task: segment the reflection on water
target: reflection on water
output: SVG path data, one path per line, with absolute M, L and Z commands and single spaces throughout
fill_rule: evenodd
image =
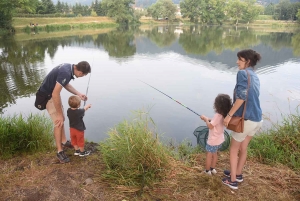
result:
M 261 80 L 262 91 L 261 95 L 263 112 L 271 118 L 274 113 L 274 107 L 271 103 L 284 110 L 288 110 L 286 100 L 299 101 L 300 86 L 297 79 L 300 53 L 300 33 L 266 33 L 244 28 L 203 27 L 199 26 L 183 27 L 162 26 L 160 27 L 133 28 L 111 31 L 107 33 L 92 35 L 67 36 L 58 38 L 19 41 L 18 36 L 0 39 L 0 61 L 1 65 L 0 82 L 0 88 L 2 95 L 0 99 L 0 112 L 6 114 L 17 111 L 32 112 L 37 112 L 33 107 L 33 96 L 47 72 L 55 66 L 64 62 L 76 63 L 81 60 L 88 60 L 93 66 L 91 83 L 89 95 L 91 101 L 102 104 L 96 106 L 86 117 L 88 122 L 94 122 L 87 132 L 98 130 L 103 134 L 111 127 L 128 116 L 131 110 L 139 109 L 143 106 L 155 105 L 152 110 L 159 128 L 169 136 L 180 140 L 186 137 L 185 132 L 189 133 L 201 123 L 198 118 L 185 111 L 178 109 L 178 105 L 173 105 L 158 94 L 137 82 L 136 79 L 141 79 L 158 88 L 187 105 L 194 110 L 208 115 L 213 113 L 211 103 L 217 93 L 226 93 L 231 94 L 234 85 L 236 70 L 236 54 L 239 49 L 252 48 L 262 54 L 263 60 L 259 63 L 257 71 Z M 86 82 L 83 78 L 75 81 L 73 85 L 85 92 Z M 89 139 L 97 140 L 102 139 L 104 135 L 89 134 Z M 100 117 L 104 118 L 100 123 L 94 121 Z M 62 98 L 67 99 L 67 92 Z M 107 116 L 101 116 L 103 112 Z M 292 106 L 296 104 L 289 102 Z M 28 107 L 24 108 L 27 103 Z M 101 126 L 100 130 L 97 126 Z

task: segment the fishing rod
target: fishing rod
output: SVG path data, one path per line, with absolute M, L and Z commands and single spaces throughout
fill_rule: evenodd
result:
M 86 97 L 87 97 L 89 86 L 91 75 L 91 71 L 90 74 L 87 87 L 86 91 L 86 95 L 85 93 Z M 93 57 L 92 66 L 94 62 L 94 55 Z M 84 107 L 86 103 L 86 99 L 84 102 L 84 106 L 82 107 Z
M 163 94 L 171 99 L 181 105 L 195 114 L 199 116 L 202 116 L 200 115 L 188 107 L 184 105 L 178 101 L 174 99 L 168 95 L 164 93 L 156 88 L 140 80 L 138 80 L 149 86 Z
M 89 86 L 91 76 L 91 72 L 90 74 L 87 87 L 86 91 L 86 95 L 85 93 L 86 97 L 87 97 Z M 84 107 L 86 103 L 86 99 L 84 102 Z

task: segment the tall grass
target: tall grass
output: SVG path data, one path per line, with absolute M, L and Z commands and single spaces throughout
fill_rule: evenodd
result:
M 123 185 L 140 186 L 142 187 L 155 181 L 163 177 L 169 163 L 169 158 L 168 154 L 169 152 L 165 146 L 160 142 L 156 133 L 152 131 L 150 127 L 154 125 L 154 123 L 147 113 L 141 111 L 137 111 L 134 119 L 130 122 L 125 120 L 112 129 L 108 133 L 109 137 L 105 141 L 100 143 L 103 159 L 107 167 L 107 171 L 103 174 L 105 178 L 112 179 L 118 184 Z
M 52 149 L 54 145 L 53 128 L 52 122 L 47 118 L 41 115 L 35 115 L 31 114 L 26 118 L 21 114 L 19 115 L 9 116 L 0 118 L 0 157 L 4 159 L 10 158 L 16 154 L 29 153 L 44 151 Z
M 262 162 L 268 164 L 272 164 L 280 163 L 286 165 L 295 170 L 300 170 L 300 117 L 298 111 L 297 114 L 291 114 L 283 118 L 283 123 L 275 125 L 269 130 L 254 138 L 251 142 L 249 146 L 249 155 L 258 158 Z

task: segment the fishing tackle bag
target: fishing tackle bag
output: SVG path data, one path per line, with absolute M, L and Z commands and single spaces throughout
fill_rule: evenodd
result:
M 51 99 L 51 95 L 49 95 L 39 90 L 38 90 L 36 94 L 35 104 L 34 105 L 37 109 L 42 110 L 46 109 L 47 102 Z

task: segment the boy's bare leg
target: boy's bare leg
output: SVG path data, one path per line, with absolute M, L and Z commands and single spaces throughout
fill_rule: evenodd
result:
M 84 152 L 84 147 L 79 147 L 80 151 L 80 152 Z

